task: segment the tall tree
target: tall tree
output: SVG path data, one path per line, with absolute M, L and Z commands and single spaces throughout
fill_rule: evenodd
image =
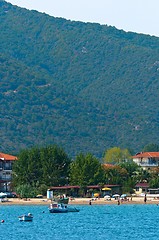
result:
M 62 185 L 66 184 L 68 180 L 69 168 L 71 161 L 70 159 L 64 151 L 63 149 L 55 145 L 54 146 L 50 146 L 41 149 L 40 154 L 42 169 L 42 175 L 43 183 L 48 185 L 51 186 L 55 186 Z
M 109 163 L 117 164 L 118 163 L 124 162 L 130 159 L 130 154 L 128 150 L 129 149 L 122 149 L 118 147 L 114 147 L 109 149 L 108 149 L 105 154 L 104 157 L 104 162 Z
M 48 186 L 48 187 L 53 186 L 62 185 L 66 183 L 68 175 L 69 166 L 71 161 L 63 149 L 55 145 L 54 145 L 52 146 L 51 146 L 40 148 L 35 147 L 35 148 L 25 150 L 21 151 L 18 157 L 18 161 L 15 164 L 13 170 L 14 176 L 13 180 L 14 182 L 14 186 L 16 186 L 24 184 L 28 184 L 31 186 L 35 186 L 38 182 L 39 187 L 44 184 Z
M 133 176 L 136 172 L 140 170 L 140 168 L 136 163 L 131 160 L 127 162 L 120 163 L 119 166 L 127 170 L 128 175 L 129 177 Z
M 104 178 L 104 172 L 102 168 L 101 164 L 98 159 L 93 156 L 93 155 L 89 153 L 85 155 L 83 154 L 81 154 L 77 155 L 75 160 L 71 163 L 70 168 L 70 183 L 74 185 L 79 185 L 82 187 L 84 187 L 88 185 L 93 185 L 100 184 L 103 182 Z
M 128 173 L 126 169 L 121 167 L 117 165 L 111 165 L 103 164 L 103 167 L 105 175 L 105 183 L 108 184 L 120 184 L 120 185 L 127 179 Z
M 35 182 L 39 180 L 41 176 L 41 172 L 40 159 L 39 149 L 35 147 L 31 149 L 22 150 L 19 155 L 18 158 L 18 162 L 17 160 L 13 167 L 13 179 L 14 185 L 28 184 L 31 185 Z

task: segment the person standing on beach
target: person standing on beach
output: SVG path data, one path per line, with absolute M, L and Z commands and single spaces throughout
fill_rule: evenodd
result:
M 147 197 L 145 193 L 144 201 L 146 204 L 147 201 Z

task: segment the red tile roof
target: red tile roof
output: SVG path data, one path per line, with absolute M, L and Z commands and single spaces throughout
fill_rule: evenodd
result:
M 75 186 L 65 185 L 67 186 L 62 186 L 50 187 L 49 190 L 59 190 L 62 189 L 60 190 L 67 189 L 78 189 L 81 187 L 79 186 Z
M 137 183 L 135 187 L 139 187 L 148 188 L 149 186 L 149 184 L 147 183 Z
M 131 157 L 134 158 L 143 158 L 147 157 L 156 158 L 154 157 L 159 158 L 159 152 L 142 152 L 140 153 L 139 153 L 134 156 Z
M 86 187 L 89 189 L 98 189 L 106 187 L 118 187 L 121 185 L 110 184 L 106 184 L 108 185 L 102 185 L 104 186 L 98 185 L 92 185 Z
M 67 185 L 65 186 L 57 186 L 51 187 L 47 190 L 57 190 L 72 189 L 80 189 L 80 186 L 75 186 Z M 92 188 L 93 189 L 97 189 L 100 188 L 98 189 L 102 188 L 102 186 L 98 185 L 93 185 L 91 186 L 87 186 L 88 189 Z M 103 187 L 118 187 L 121 185 L 111 185 L 107 184 L 109 185 L 104 185 Z
M 12 155 L 6 154 L 0 152 L 0 160 L 11 161 L 17 160 L 17 157 Z
M 111 164 L 107 163 L 101 165 L 106 169 L 109 168 L 113 168 L 111 169 L 116 168 L 116 165 Z

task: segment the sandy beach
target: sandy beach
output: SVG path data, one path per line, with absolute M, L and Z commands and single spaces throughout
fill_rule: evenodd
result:
M 51 202 L 51 200 L 45 198 L 41 199 L 35 198 L 27 199 L 9 198 L 8 199 L 3 201 L 4 202 L 0 202 L 0 205 L 49 205 Z M 69 202 L 70 205 L 88 205 L 91 199 L 91 201 L 92 205 L 111 204 L 118 204 L 118 201 L 114 199 L 109 200 L 104 200 L 104 198 L 95 199 L 89 198 L 73 198 L 75 199 L 70 199 Z M 144 201 L 144 197 L 133 197 L 132 200 L 130 199 L 127 201 L 120 201 L 120 204 L 145 204 Z M 146 204 L 159 204 L 159 199 L 149 198 L 147 198 L 147 200 Z

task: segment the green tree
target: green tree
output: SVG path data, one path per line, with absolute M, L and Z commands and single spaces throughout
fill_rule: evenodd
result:
M 46 147 L 39 148 L 35 147 L 35 148 L 24 150 L 21 151 L 18 157 L 18 161 L 14 164 L 13 171 L 13 180 L 14 186 L 24 185 L 25 184 L 29 184 L 30 186 L 38 188 L 42 190 L 44 186 L 44 185 L 49 187 L 51 186 L 64 185 L 67 181 L 68 174 L 70 162 L 71 162 L 69 158 L 62 148 L 59 147 L 55 145 Z
M 118 184 L 122 185 L 125 180 L 127 179 L 128 173 L 126 169 L 121 167 L 122 166 L 114 165 L 108 165 L 108 166 L 104 164 L 103 167 L 105 175 L 105 183 L 108 184 Z
M 122 189 L 123 193 L 133 193 L 134 191 L 135 186 L 138 180 L 138 176 L 137 178 L 139 172 L 141 168 L 142 167 L 140 167 L 135 163 L 131 160 L 127 161 L 129 162 L 124 162 L 119 164 L 119 166 L 126 170 L 127 172 L 127 176 L 123 182 L 122 185 Z
M 19 196 L 21 198 L 26 198 L 26 199 L 30 197 L 31 199 L 31 197 L 35 197 L 37 195 L 36 193 L 36 189 L 31 186 L 32 185 L 26 184 L 20 184 L 22 185 L 18 185 L 15 190 L 16 190 L 16 192 Z
M 136 174 L 137 171 L 139 171 L 140 167 L 134 162 L 131 160 L 130 160 L 127 162 L 119 163 L 119 166 L 127 170 L 128 176 L 131 177 L 135 174 Z
M 35 147 L 31 149 L 22 150 L 19 155 L 18 158 L 18 162 L 17 160 L 13 167 L 13 182 L 15 186 L 23 184 L 27 184 L 32 185 L 36 182 L 39 181 L 42 173 L 42 171 L 40 159 L 40 153 L 38 148 Z
M 138 183 L 139 182 L 149 182 L 152 177 L 152 173 L 151 173 L 147 170 L 143 169 L 142 167 L 138 167 L 138 169 L 135 174 L 137 175 L 135 176 Z
M 104 179 L 104 172 L 102 168 L 101 164 L 98 159 L 93 156 L 93 155 L 89 153 L 85 155 L 81 153 L 82 154 L 77 155 L 74 161 L 71 163 L 70 168 L 70 184 L 77 185 L 82 186 L 80 187 L 85 187 L 88 185 L 94 185 L 103 183 Z
M 49 186 L 53 186 L 64 185 L 68 183 L 69 168 L 71 161 L 70 159 L 64 151 L 63 149 L 55 145 L 53 146 L 49 146 L 40 150 L 40 155 L 42 171 L 42 183 L 47 185 Z
M 129 149 L 122 149 L 118 147 L 114 147 L 109 149 L 108 149 L 105 154 L 104 157 L 104 162 L 109 163 L 117 164 L 118 163 L 124 162 L 130 159 L 130 154 L 128 150 Z
M 150 187 L 153 188 L 159 188 L 159 176 L 155 176 L 157 177 L 151 179 L 150 182 Z
M 127 180 L 123 182 L 122 188 L 122 192 L 125 193 L 130 193 L 130 194 L 134 193 L 134 189 L 136 182 L 137 181 L 133 178 L 129 177 L 128 178 Z
M 159 152 L 159 145 L 152 143 L 145 145 L 143 149 L 143 152 Z
M 150 181 L 149 182 L 151 188 L 159 188 L 159 167 L 157 167 L 155 168 L 151 171 Z

